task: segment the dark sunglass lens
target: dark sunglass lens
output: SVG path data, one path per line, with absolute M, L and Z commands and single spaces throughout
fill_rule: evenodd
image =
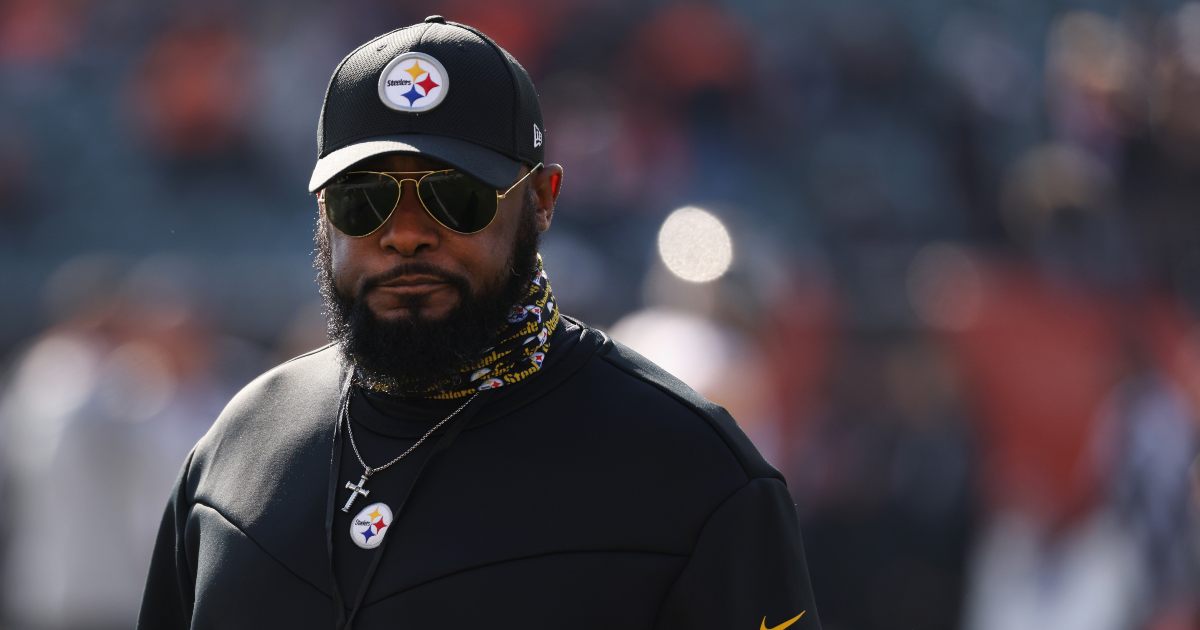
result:
M 325 210 L 330 223 L 339 230 L 350 236 L 365 236 L 380 227 L 386 220 L 398 202 L 400 190 L 395 181 L 386 176 L 372 173 L 351 173 L 338 178 L 325 187 Z
M 421 180 L 418 192 L 428 211 L 447 228 L 462 233 L 472 233 L 480 231 L 489 225 L 496 214 L 497 204 L 496 191 L 473 177 L 456 171 L 441 173 L 433 173 Z

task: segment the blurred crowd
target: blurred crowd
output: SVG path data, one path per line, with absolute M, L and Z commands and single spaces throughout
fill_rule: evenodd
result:
M 304 190 L 314 160 L 316 119 L 329 75 L 344 54 L 369 37 L 435 13 L 482 28 L 524 63 L 542 93 L 548 157 L 566 167 L 564 191 L 542 251 L 562 307 L 657 360 L 732 412 L 765 455 L 785 473 L 800 511 L 816 599 L 826 629 L 1200 630 L 1200 469 L 1200 211 L 1200 2 L 985 0 L 778 2 L 766 0 L 446 0 L 435 2 L 0 0 L 0 485 L 0 628 L 129 628 L 167 491 L 187 451 L 235 390 L 260 371 L 326 340 L 311 262 L 315 202 Z M 659 260 L 654 240 L 666 214 L 684 205 L 701 206 L 722 219 L 733 238 L 734 264 L 722 279 L 700 285 L 675 278 Z

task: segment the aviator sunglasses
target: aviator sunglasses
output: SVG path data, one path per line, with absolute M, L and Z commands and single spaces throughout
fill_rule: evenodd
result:
M 385 223 L 398 206 L 406 180 L 414 182 L 418 198 L 425 211 L 438 223 L 451 231 L 465 235 L 477 233 L 488 227 L 496 216 L 499 202 L 544 165 L 539 163 L 502 193 L 473 177 L 455 169 L 403 172 L 352 171 L 339 176 L 324 187 L 322 200 L 327 218 L 334 227 L 350 237 L 365 237 L 375 232 Z

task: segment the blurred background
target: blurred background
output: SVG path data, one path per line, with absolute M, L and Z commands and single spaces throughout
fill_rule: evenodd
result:
M 162 505 L 183 458 L 234 391 L 262 370 L 325 341 L 311 260 L 316 203 L 304 190 L 315 156 L 315 127 L 327 80 L 342 55 L 374 35 L 436 13 L 480 27 L 524 63 L 542 92 L 548 157 L 567 168 L 563 195 L 542 252 L 562 308 L 635 347 L 729 409 L 771 462 L 785 473 L 801 514 L 811 575 L 825 629 L 1200 629 L 1196 455 L 1200 447 L 1200 2 L 1003 0 L 817 1 L 448 0 L 439 2 L 0 0 L 0 628 L 118 628 L 132 625 Z

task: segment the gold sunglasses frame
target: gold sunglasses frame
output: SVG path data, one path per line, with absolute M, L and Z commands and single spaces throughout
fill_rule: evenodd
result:
M 351 238 L 365 238 L 372 235 L 385 225 L 398 207 L 404 193 L 404 182 L 412 181 L 417 199 L 428 216 L 441 226 L 457 234 L 466 235 L 476 234 L 485 230 L 494 222 L 499 213 L 499 203 L 528 178 L 543 167 L 544 163 L 539 162 L 507 189 L 502 192 L 496 190 L 496 209 L 488 224 L 477 230 L 469 232 L 464 232 L 446 225 L 429 209 L 419 191 L 421 181 L 432 174 L 452 172 L 460 169 L 443 169 L 427 171 L 403 171 L 399 172 L 379 171 L 354 171 L 345 173 L 346 175 L 363 174 L 383 175 L 396 182 L 398 193 L 394 204 L 375 229 L 365 234 L 357 236 L 347 234 L 330 221 L 324 207 L 325 201 L 325 194 L 323 188 L 318 199 L 321 205 L 323 213 L 332 226 L 344 235 Z M 411 177 L 397 178 L 396 175 L 421 175 L 417 178 Z

